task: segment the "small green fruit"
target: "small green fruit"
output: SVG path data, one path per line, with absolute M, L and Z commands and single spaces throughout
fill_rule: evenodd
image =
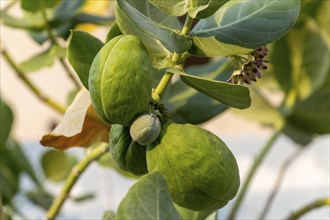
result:
M 130 125 L 134 118 L 148 111 L 151 97 L 154 72 L 152 61 L 143 43 L 135 35 L 121 35 L 114 38 L 104 45 L 94 59 L 89 74 L 89 89 L 93 105 L 96 111 L 104 121 L 113 124 L 120 124 L 126 126 Z
M 160 133 L 161 129 L 161 124 L 159 120 L 156 115 L 152 114 L 146 114 L 137 118 L 132 124 L 130 128 L 130 134 L 133 140 L 137 142 L 142 145 L 148 145 L 154 142 L 158 137 Z
M 142 175 L 148 173 L 146 161 L 146 146 L 141 145 L 136 142 L 133 142 L 130 136 L 129 132 L 129 128 L 118 124 L 111 125 L 111 127 L 109 136 L 110 138 L 109 142 L 110 146 L 110 150 L 113 158 L 118 167 L 125 171 L 131 172 L 135 175 Z
M 159 171 L 165 178 L 168 184 L 169 190 L 174 202 L 180 206 L 197 211 L 216 210 L 226 205 L 228 201 L 234 198 L 239 188 L 240 183 L 238 166 L 235 158 L 224 142 L 221 141 L 216 135 L 197 126 L 189 124 L 177 124 L 170 122 L 163 125 L 158 140 L 152 146 L 148 146 L 147 153 L 147 163 L 149 172 Z

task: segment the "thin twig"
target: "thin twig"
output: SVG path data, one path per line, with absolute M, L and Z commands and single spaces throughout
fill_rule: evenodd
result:
M 19 0 L 14 0 L 10 2 L 1 10 L 4 12 L 6 12 L 15 5 L 18 1 Z
M 106 143 L 101 143 L 100 145 L 90 150 L 82 160 L 74 166 L 65 183 L 61 191 L 56 198 L 48 211 L 45 219 L 47 220 L 51 220 L 55 218 L 59 212 L 65 201 L 69 196 L 71 190 L 80 176 L 93 161 L 97 159 L 109 150 L 109 145 Z
M 232 208 L 229 214 L 227 219 L 230 220 L 236 219 L 235 218 L 238 210 L 245 196 L 254 176 L 260 165 L 266 156 L 277 139 L 280 133 L 280 130 L 276 130 L 261 150 L 260 152 L 255 159 L 253 163 L 241 188 Z
M 288 220 L 296 220 L 298 219 L 305 214 L 317 208 L 319 208 L 325 206 L 330 206 L 330 197 L 326 197 L 328 198 L 319 199 L 312 202 L 304 206 L 291 214 L 287 219 Z
M 40 100 L 55 110 L 60 113 L 64 115 L 66 108 L 51 98 L 42 93 L 40 89 L 31 81 L 27 78 L 27 74 L 26 74 L 20 70 L 14 60 L 8 52 L 4 47 L 5 46 L 1 45 L 1 52 L 4 58 L 12 68 L 15 72 L 16 74 L 25 84 Z
M 46 25 L 46 29 L 49 39 L 53 45 L 59 45 L 59 43 L 57 41 L 56 37 L 53 33 L 51 26 L 49 25 L 49 21 L 47 16 L 45 6 L 42 4 L 41 13 Z M 82 89 L 80 84 L 75 77 L 74 74 L 66 63 L 64 59 L 60 57 L 58 57 L 59 60 L 62 66 L 65 70 L 68 76 L 75 85 L 78 90 Z M 42 3 L 42 1 L 40 2 Z
M 263 210 L 260 215 L 258 219 L 265 219 L 266 216 L 273 202 L 276 195 L 279 191 L 283 180 L 287 170 L 292 163 L 300 156 L 303 151 L 301 150 L 304 148 L 297 148 L 293 153 L 289 155 L 289 156 L 283 163 L 279 171 L 274 187 L 268 198 L 266 202 Z

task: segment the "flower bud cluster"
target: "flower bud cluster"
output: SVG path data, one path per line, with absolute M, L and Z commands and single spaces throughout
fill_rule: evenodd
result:
M 268 52 L 268 47 L 264 46 L 258 48 L 249 54 L 249 58 L 247 60 L 242 66 L 242 67 L 239 71 L 234 73 L 228 81 L 229 82 L 237 84 L 243 82 L 247 84 L 251 84 L 252 81 L 256 82 L 258 78 L 262 77 L 260 71 L 268 69 L 267 68 L 266 63 L 270 62 L 264 59 L 267 56 Z

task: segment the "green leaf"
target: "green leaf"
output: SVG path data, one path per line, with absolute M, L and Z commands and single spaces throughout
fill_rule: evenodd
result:
M 196 16 L 198 18 L 205 18 L 210 16 L 216 12 L 220 7 L 229 1 L 230 0 L 210 0 L 207 2 L 209 2 L 206 8 L 201 10 L 200 12 L 198 9 L 198 12 Z M 201 0 L 201 2 L 205 1 L 206 0 Z
M 45 28 L 45 22 L 41 19 L 35 19 L 34 17 L 24 18 L 17 18 L 12 16 L 5 12 L 1 10 L 0 13 L 1 22 L 5 25 L 10 27 L 15 28 L 30 30 L 39 31 Z
M 325 80 L 329 71 L 329 47 L 320 30 L 315 20 L 307 19 L 303 26 L 292 29 L 286 37 L 275 43 L 271 55 L 271 59 L 277 80 L 287 94 L 293 89 L 300 99 L 304 99 L 313 93 L 314 91 L 318 90 Z
M 176 0 L 172 1 L 164 0 L 148 0 L 149 2 L 166 13 L 173 16 L 181 16 L 187 13 L 188 9 L 189 9 L 189 4 L 192 2 L 188 0 Z
M 29 190 L 26 194 L 27 198 L 34 204 L 44 209 L 44 210 L 48 210 L 50 207 L 54 199 L 54 197 L 48 193 L 42 190 L 38 189 L 30 191 Z
M 88 33 L 80 31 L 71 31 L 71 37 L 69 41 L 68 50 L 68 58 L 70 63 L 78 75 L 83 85 L 88 89 L 88 85 L 89 71 L 94 58 L 101 48 L 102 48 L 103 44 L 99 39 L 93 36 Z
M 214 36 L 216 39 L 222 42 L 248 48 L 255 48 L 269 43 L 278 39 L 290 30 L 294 24 L 298 16 L 300 7 L 300 0 L 288 0 L 284 1 L 280 0 L 261 0 L 257 1 L 251 0 L 241 0 L 237 1 L 230 1 L 224 5 L 212 16 L 208 18 L 200 20 L 190 34 L 203 37 Z
M 66 54 L 66 49 L 62 47 L 57 45 L 53 45 L 52 47 L 42 52 L 32 56 L 32 57 L 27 60 L 23 61 L 19 66 L 19 67 L 22 71 L 27 73 L 30 72 L 34 72 L 46 67 L 50 67 L 54 64 L 54 60 L 59 57 L 60 58 L 64 58 Z
M 45 152 L 42 156 L 41 161 L 43 170 L 45 175 L 48 180 L 55 182 L 59 182 L 64 180 L 68 175 L 70 173 L 76 162 L 76 161 L 75 157 L 69 155 L 61 151 L 52 150 Z
M 138 1 L 130 0 L 125 1 L 123 0 L 118 0 L 116 7 L 116 17 L 118 13 L 120 17 L 121 16 L 125 16 L 128 21 L 137 29 L 144 34 L 156 39 L 162 42 L 165 47 L 172 52 L 182 53 L 186 51 L 190 48 L 192 43 L 188 36 L 180 35 L 176 26 L 177 22 L 172 24 L 167 21 L 171 18 L 163 13 L 158 9 L 151 5 L 145 0 Z M 122 28 L 122 22 L 119 20 L 117 20 L 120 29 L 124 32 Z M 173 29 L 174 25 L 176 27 Z
M 329 48 L 327 43 L 323 37 L 316 22 L 312 20 L 308 20 L 305 24 L 303 30 L 292 30 L 288 37 L 288 42 L 291 47 L 292 57 L 291 57 L 293 69 L 291 75 L 293 83 L 293 87 L 298 88 L 298 93 L 300 97 L 307 97 L 319 88 L 323 83 L 326 78 L 329 71 Z
M 93 193 L 84 193 L 84 194 L 77 196 L 76 196 L 72 198 L 74 202 L 86 202 L 84 201 L 90 200 L 95 198 L 95 194 Z
M 5 205 L 11 202 L 14 195 L 18 192 L 19 188 L 19 182 L 20 172 L 16 170 L 12 167 L 9 165 L 0 163 L 0 191 L 2 202 Z M 1 153 L 2 157 L 6 156 L 7 155 L 2 152 Z
M 0 129 L 0 148 L 4 147 L 5 143 L 7 140 L 10 134 L 14 118 L 14 116 L 9 106 L 4 102 L 2 98 L 0 100 Z
M 196 56 L 206 57 L 223 56 L 227 56 L 241 54 L 246 54 L 252 51 L 248 48 L 245 48 L 234 45 L 221 42 L 215 39 L 215 37 L 202 37 L 194 36 L 192 37 L 193 41 L 193 46 L 190 48 L 189 53 Z
M 272 47 L 270 57 L 271 63 L 273 67 L 274 75 L 279 84 L 284 92 L 287 93 L 291 90 L 293 82 L 292 83 L 293 80 L 291 74 L 292 67 L 291 60 L 292 55 L 291 52 L 289 43 L 287 42 L 287 38 L 283 37 L 272 45 Z
M 175 208 L 172 203 L 165 178 L 158 172 L 155 172 L 144 176 L 136 183 L 132 186 L 125 197 L 121 202 L 118 209 L 115 219 L 117 220 L 138 219 L 158 219 L 167 220 L 181 219 Z
M 305 100 L 297 103 L 294 108 L 292 113 L 288 119 L 292 125 L 298 127 L 303 130 L 310 133 L 325 134 L 330 133 L 330 100 L 329 98 L 330 90 L 325 88 L 318 91 L 313 94 Z
M 315 136 L 315 135 L 312 134 L 303 130 L 298 127 L 294 126 L 287 120 L 285 126 L 283 130 L 283 133 L 296 143 L 302 146 L 303 147 L 307 145 L 312 141 Z
M 224 4 L 230 0 L 177 0 L 173 1 L 163 0 L 149 0 L 149 2 L 157 7 L 166 13 L 173 16 L 181 16 L 187 13 L 188 12 L 191 17 L 196 18 L 196 17 L 200 18 L 204 18 L 210 16 Z
M 206 95 L 211 97 L 216 100 L 226 105 L 236 108 L 244 109 L 250 107 L 251 101 L 249 94 L 249 90 L 247 87 L 214 80 L 202 78 L 184 73 L 182 70 L 172 68 L 166 70 L 169 72 L 175 74 L 179 74 L 183 82 L 189 86 Z
M 6 143 L 6 148 L 10 151 L 8 152 L 11 156 L 10 157 L 13 162 L 18 169 L 20 169 L 20 171 L 26 173 L 37 186 L 40 186 L 41 184 L 35 172 L 33 167 L 28 158 L 24 152 L 22 148 L 17 141 L 13 140 L 14 139 L 9 139 Z
M 205 18 L 210 16 L 216 12 L 219 8 L 227 2 L 230 0 L 190 0 L 190 6 L 188 12 L 189 15 L 194 18 L 198 17 L 199 18 Z
M 184 123 L 199 124 L 204 122 L 214 117 L 227 109 L 227 106 L 222 104 L 210 97 L 205 95 L 190 87 L 187 87 L 181 80 L 177 80 L 171 87 L 168 100 L 166 100 L 166 105 L 173 120 L 178 123 Z M 221 59 L 221 60 L 205 64 L 206 65 L 195 66 L 186 69 L 186 72 L 190 74 L 205 78 L 219 80 L 225 80 L 229 78 L 232 74 L 233 70 L 232 62 L 227 60 Z
M 70 29 L 74 28 L 74 24 L 75 25 L 72 21 L 66 21 L 68 22 L 61 24 L 63 25 L 57 26 L 58 27 L 52 29 L 53 31 L 54 36 L 60 37 L 61 38 L 66 39 L 69 37 L 70 33 Z M 42 30 L 44 31 L 30 31 L 28 32 L 29 34 L 37 43 L 42 44 L 48 40 L 49 40 L 49 38 L 46 30 Z
M 126 35 L 135 35 L 139 37 L 143 42 L 147 49 L 150 55 L 154 58 L 153 62 L 155 67 L 159 67 L 160 64 L 165 58 L 170 56 L 170 52 L 161 44 L 161 42 L 143 32 L 133 23 L 131 21 L 124 12 L 120 10 L 120 9 L 117 5 L 116 8 L 116 21 L 119 28 L 122 33 Z M 175 21 L 178 22 L 178 20 Z
M 112 211 L 105 211 L 102 218 L 104 220 L 115 220 L 115 213 Z
M 258 91 L 256 89 L 252 89 L 250 90 L 251 100 L 252 100 L 250 108 L 243 110 L 244 111 L 234 109 L 233 112 L 252 121 L 262 124 L 262 125 L 271 126 L 275 128 L 282 128 L 285 122 L 285 120 L 278 109 L 270 104 L 268 100 Z
M 88 23 L 98 25 L 107 25 L 111 24 L 114 20 L 114 17 L 106 17 L 96 16 L 91 14 L 85 13 L 80 13 L 74 16 L 73 16 L 71 20 L 76 24 Z
M 51 8 L 55 6 L 59 1 L 60 0 L 21 0 L 21 6 L 23 10 L 31 12 L 36 12 L 42 9 L 42 7 Z
M 69 19 L 78 14 L 86 2 L 86 0 L 77 0 L 71 1 L 63 0 L 56 8 L 53 15 L 53 22 L 57 21 L 58 22 L 65 22 Z

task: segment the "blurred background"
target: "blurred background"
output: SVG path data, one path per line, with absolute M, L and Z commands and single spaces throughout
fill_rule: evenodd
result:
M 14 117 L 13 127 L 10 135 L 21 144 L 22 149 L 32 164 L 36 174 L 40 177 L 47 192 L 56 195 L 62 187 L 63 182 L 58 183 L 47 180 L 43 172 L 40 159 L 49 148 L 41 146 L 39 142 L 42 136 L 50 132 L 63 116 L 47 106 L 34 96 L 1 55 L 1 98 L 11 107 Z M 312 142 L 305 146 L 298 158 L 289 166 L 280 189 L 268 214 L 266 219 L 282 219 L 294 210 L 316 199 L 330 196 L 330 142 L 329 135 L 321 135 L 314 138 Z M 99 219 L 105 210 L 116 210 L 120 202 L 136 179 L 126 177 L 113 170 L 93 163 L 81 177 L 73 190 L 72 196 L 87 195 L 88 199 L 79 202 L 71 200 L 66 202 L 58 219 Z M 235 155 L 240 169 L 240 175 L 243 180 L 255 157 L 264 144 L 273 133 L 273 129 L 246 119 L 231 111 L 227 111 L 212 119 L 200 125 L 215 133 L 225 142 Z M 274 186 L 280 168 L 287 157 L 299 148 L 299 145 L 286 136 L 281 135 L 268 155 L 256 175 L 238 214 L 238 219 L 255 219 L 259 214 L 271 190 Z M 40 89 L 60 103 L 65 104 L 69 93 L 74 90 L 74 86 L 67 76 L 58 60 L 55 60 L 53 65 L 28 74 L 28 76 Z M 15 59 L 17 63 L 21 63 L 42 50 L 46 45 L 39 46 L 26 32 L 6 26 L 1 23 L 1 43 Z M 19 190 L 10 201 L 20 214 L 14 214 L 15 219 L 41 219 L 45 214 L 45 210 L 31 201 L 25 194 L 34 188 L 32 181 L 24 174 L 19 182 Z M 330 219 L 330 207 L 323 207 L 307 214 L 301 219 Z M 102 26 L 97 28 L 83 27 L 104 42 L 108 31 L 107 27 Z M 81 159 L 86 151 L 82 148 L 70 148 L 67 153 Z M 219 219 L 226 217 L 231 206 L 232 202 L 219 211 Z M 269 95 L 273 103 L 278 103 L 284 95 L 280 93 L 274 93 Z M 11 9 L 11 13 L 19 17 L 23 14 L 18 3 Z M 1 10 L 8 5 L 9 1 L 1 0 Z M 0 119 L 5 121 L 3 114 Z M 4 160 L 3 155 L 0 160 Z

